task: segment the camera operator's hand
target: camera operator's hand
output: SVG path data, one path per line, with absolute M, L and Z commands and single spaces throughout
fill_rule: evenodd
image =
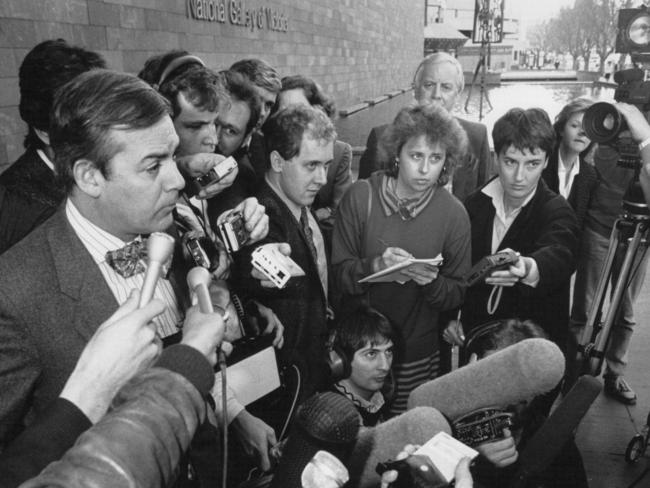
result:
M 161 342 L 156 333 L 156 326 L 150 321 L 165 310 L 165 306 L 162 301 L 155 299 L 142 308 L 138 309 L 139 291 L 133 290 L 128 299 L 108 320 L 101 324 L 84 348 L 74 369 L 67 381 L 60 396 L 75 404 L 94 424 L 106 413 L 111 401 L 119 389 L 137 373 L 149 366 L 159 354 L 161 349 Z
M 227 158 L 223 155 L 212 153 L 199 153 L 191 155 L 176 157 L 176 162 L 179 169 L 182 173 L 192 178 L 203 176 Z M 238 173 L 238 167 L 232 171 L 220 180 L 202 188 L 197 197 L 201 199 L 207 199 L 213 197 L 232 185 Z
M 245 410 L 242 410 L 235 418 L 231 424 L 237 434 L 246 454 L 256 459 L 257 465 L 262 471 L 266 472 L 271 469 L 271 464 L 269 456 L 269 452 L 277 443 L 276 435 L 273 429 L 262 420 L 254 416 Z
M 633 139 L 638 143 L 650 138 L 650 125 L 646 119 L 644 114 L 635 106 L 627 103 L 619 102 L 615 104 L 617 109 L 624 117 L 627 123 L 630 132 Z
M 476 446 L 476 450 L 495 466 L 499 468 L 504 468 L 514 463 L 518 458 L 518 452 L 516 446 L 515 440 L 509 429 L 504 429 L 504 438 L 499 440 L 484 443 Z
M 203 354 L 208 360 L 213 367 L 217 361 L 217 348 L 221 343 L 224 335 L 225 327 L 221 314 L 216 312 L 212 313 L 202 313 L 199 309 L 198 305 L 194 305 L 187 310 L 185 319 L 182 330 L 183 337 L 181 343 L 194 348 Z
M 265 288 L 277 288 L 274 282 L 266 278 L 264 274 L 253 267 L 251 273 L 252 278 L 260 281 L 260 285 Z M 290 256 L 291 252 L 291 246 L 287 243 L 270 243 L 265 246 L 276 246 L 276 251 L 285 256 Z
M 257 199 L 253 197 L 249 197 L 232 209 L 221 214 L 216 221 L 218 225 L 224 222 L 229 215 L 235 212 L 240 212 L 243 218 L 245 228 L 249 235 L 246 244 L 251 244 L 259 241 L 268 235 L 269 227 L 269 219 L 265 212 L 265 207 L 259 203 Z

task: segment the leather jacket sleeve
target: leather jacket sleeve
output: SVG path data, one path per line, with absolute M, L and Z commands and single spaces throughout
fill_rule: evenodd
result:
M 37 477 L 23 484 L 22 488 L 49 487 L 83 488 L 94 487 L 155 487 L 168 486 L 175 477 L 180 456 L 187 449 L 197 428 L 207 418 L 207 406 L 201 394 L 189 381 L 179 374 L 166 369 L 155 367 L 140 373 L 122 388 L 113 402 L 113 410 L 92 428 L 80 436 L 75 446 L 66 453 L 61 460 L 51 464 Z

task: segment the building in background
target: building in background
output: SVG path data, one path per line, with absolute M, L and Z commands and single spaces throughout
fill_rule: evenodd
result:
M 480 44 L 473 42 L 475 32 L 475 12 L 476 4 L 485 0 L 425 0 L 425 17 L 428 23 L 442 23 L 446 25 L 452 25 L 463 35 L 468 39 L 466 43 L 454 50 L 445 50 L 455 52 L 466 74 L 473 73 L 479 60 Z M 503 20 L 503 42 L 492 44 L 491 49 L 491 56 L 489 62 L 489 70 L 498 72 L 508 70 L 514 65 L 518 65 L 518 55 L 520 38 L 518 12 L 511 4 L 517 3 L 512 1 L 506 1 Z M 490 0 L 493 4 L 501 0 Z
M 302 74 L 317 80 L 342 108 L 410 86 L 413 69 L 422 58 L 423 32 L 418 26 L 424 25 L 421 0 L 322 0 L 318 1 L 292 0 L 62 0 L 43 2 L 35 0 L 2 0 L 0 8 L 0 172 L 23 152 L 22 142 L 27 129 L 18 112 L 18 69 L 26 53 L 44 39 L 63 38 L 70 43 L 101 52 L 112 69 L 137 73 L 150 56 L 172 49 L 184 49 L 201 57 L 209 67 L 219 70 L 229 67 L 234 61 L 247 57 L 261 57 L 278 69 L 281 75 Z

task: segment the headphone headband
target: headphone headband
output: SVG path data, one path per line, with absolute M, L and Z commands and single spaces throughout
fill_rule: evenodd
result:
M 158 91 L 160 87 L 173 71 L 185 64 L 198 64 L 205 67 L 205 63 L 198 57 L 193 55 L 185 55 L 174 59 L 169 63 L 162 73 L 158 82 L 154 87 Z

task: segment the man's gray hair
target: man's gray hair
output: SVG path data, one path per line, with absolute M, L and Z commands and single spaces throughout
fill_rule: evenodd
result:
M 463 69 L 459 61 L 453 56 L 444 52 L 436 52 L 425 57 L 418 66 L 415 72 L 413 80 L 414 88 L 419 81 L 419 77 L 423 69 L 427 65 L 449 63 L 455 67 L 457 74 L 456 81 L 459 94 L 464 88 L 464 76 Z

